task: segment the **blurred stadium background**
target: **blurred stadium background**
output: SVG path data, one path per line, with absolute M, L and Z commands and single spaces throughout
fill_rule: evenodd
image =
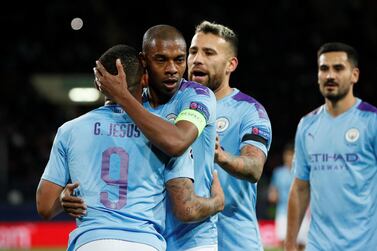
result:
M 73 222 L 68 216 L 61 215 L 51 223 L 42 222 L 36 212 L 34 200 L 36 187 L 48 159 L 51 145 L 57 128 L 63 123 L 101 104 L 101 98 L 88 96 L 86 101 L 73 101 L 78 90 L 70 92 L 73 87 L 87 88 L 92 86 L 92 69 L 95 60 L 109 47 L 118 43 L 125 43 L 140 49 L 143 32 L 150 26 L 162 23 L 174 25 L 183 32 L 189 45 L 196 24 L 205 19 L 224 24 L 234 29 L 240 35 L 239 67 L 230 80 L 233 85 L 260 101 L 265 107 L 271 119 L 273 130 L 272 145 L 262 178 L 258 185 L 257 216 L 266 228 L 262 233 L 266 246 L 274 246 L 273 226 L 274 206 L 267 202 L 266 192 L 273 168 L 281 163 L 281 150 L 285 142 L 293 138 L 299 118 L 323 103 L 316 84 L 316 51 L 322 43 L 330 41 L 342 41 L 353 45 L 360 54 L 361 79 L 355 90 L 356 94 L 376 106 L 377 82 L 377 2 L 372 0 L 312 0 L 304 1 L 294 0 L 262 1 L 221 1 L 191 2 L 162 0 L 150 2 L 138 1 L 134 2 L 95 0 L 78 1 L 68 0 L 64 1 L 52 0 L 48 1 L 12 1 L 4 8 L 0 18 L 2 25 L 1 68 L 0 136 L 0 249 L 39 247 L 52 247 L 66 242 L 66 236 L 60 236 L 71 229 Z M 71 21 L 77 17 L 81 18 L 83 25 L 78 21 Z

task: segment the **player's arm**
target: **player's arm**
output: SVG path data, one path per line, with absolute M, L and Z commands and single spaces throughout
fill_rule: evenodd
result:
M 308 181 L 302 180 L 295 178 L 290 191 L 289 195 L 288 208 L 288 212 L 287 231 L 285 245 L 285 250 L 292 251 L 296 250 L 296 243 L 298 232 L 308 206 L 310 201 L 310 185 Z
M 118 103 L 127 113 L 133 120 L 143 133 L 152 143 L 154 145 L 170 156 L 179 156 L 184 153 L 187 148 L 191 145 L 198 136 L 204 127 L 203 125 L 204 116 L 197 122 L 182 120 L 178 122 L 174 125 L 155 115 L 146 110 L 132 95 L 128 90 L 127 85 L 126 76 L 121 63 L 118 59 L 116 63 L 118 75 L 113 75 L 106 71 L 106 70 L 101 63 L 97 61 L 97 66 L 95 72 L 96 78 L 102 91 Z
M 241 148 L 240 156 L 236 156 L 224 150 L 221 146 L 220 141 L 218 135 L 216 139 L 215 154 L 215 162 L 231 175 L 241 179 L 247 180 L 253 183 L 257 182 L 260 179 L 266 159 L 266 157 L 262 150 L 252 145 L 247 144 Z
M 41 179 L 41 180 L 37 188 L 36 195 L 36 200 L 37 210 L 40 216 L 47 220 L 51 219 L 63 211 L 59 199 L 60 194 L 63 190 L 63 187 L 60 186 L 47 180 Z
M 170 180 L 166 183 L 166 188 L 171 202 L 172 210 L 176 217 L 180 220 L 184 222 L 193 222 L 200 221 L 223 210 L 225 201 L 224 194 L 222 189 L 216 172 L 214 172 L 210 198 L 206 198 L 195 195 L 194 190 L 194 185 L 192 180 L 188 178 L 177 178 Z

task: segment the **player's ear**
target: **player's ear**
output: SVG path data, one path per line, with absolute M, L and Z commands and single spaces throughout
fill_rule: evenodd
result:
M 234 57 L 230 58 L 230 59 L 227 69 L 227 73 L 231 73 L 231 72 L 235 71 L 238 65 L 238 61 L 237 57 Z
M 148 73 L 145 69 L 141 79 L 141 84 L 142 88 L 146 88 L 148 85 Z
M 356 67 L 352 69 L 351 82 L 355 84 L 356 83 L 357 83 L 359 79 L 359 75 L 360 73 L 359 68 L 356 68 Z
M 139 59 L 144 69 L 145 67 L 146 69 L 146 61 L 145 54 L 142 52 L 140 52 L 139 55 Z

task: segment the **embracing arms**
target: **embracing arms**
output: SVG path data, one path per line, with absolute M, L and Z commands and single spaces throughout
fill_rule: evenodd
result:
M 168 194 L 170 198 L 172 210 L 175 216 L 180 220 L 184 222 L 193 222 L 200 221 L 224 209 L 224 195 L 216 172 L 213 173 L 213 180 L 211 190 L 211 198 L 205 198 L 198 196 L 194 193 L 194 185 L 191 179 L 185 178 L 178 178 L 171 180 L 166 183 L 166 187 Z
M 195 195 L 194 190 L 194 185 L 192 180 L 188 178 L 177 178 L 167 181 L 166 186 L 167 192 L 170 199 L 172 210 L 175 216 L 180 220 L 184 222 L 193 222 L 200 221 L 223 210 L 225 202 L 224 194 L 222 189 L 216 171 L 213 174 L 213 180 L 211 188 L 211 198 L 206 198 Z M 73 196 L 73 186 L 76 184 L 68 184 L 64 191 L 61 189 L 60 199 L 55 202 L 60 204 L 55 206 L 59 208 L 59 212 L 63 210 L 75 218 L 82 216 L 86 214 L 86 206 L 84 201 L 78 197 Z
M 119 58 L 116 63 L 118 73 L 117 75 L 113 75 L 106 71 L 106 70 L 101 63 L 97 61 L 97 66 L 95 69 L 96 80 L 102 91 L 122 107 L 133 120 L 143 133 L 152 143 L 154 145 L 170 156 L 180 156 L 192 144 L 199 134 L 199 130 L 193 123 L 183 120 L 173 124 L 147 111 L 138 100 L 134 98 L 127 88 L 126 76 Z
M 43 218 L 48 220 L 51 219 L 63 211 L 63 209 L 70 215 L 74 217 L 78 217 L 82 214 L 86 214 L 86 206 L 82 199 L 76 196 L 72 196 L 74 189 L 80 185 L 77 183 L 71 184 L 67 184 L 65 188 L 58 185 L 47 180 L 41 179 L 37 189 L 36 196 L 37 211 Z

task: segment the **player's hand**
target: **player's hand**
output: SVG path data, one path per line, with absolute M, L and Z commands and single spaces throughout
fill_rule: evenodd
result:
M 79 184 L 80 183 L 76 182 L 72 184 L 67 184 L 66 186 L 61 193 L 59 199 L 62 207 L 64 211 L 74 218 L 78 218 L 85 215 L 87 207 L 84 201 L 79 197 L 73 195 L 74 191 L 78 186 L 79 188 Z
M 226 161 L 226 157 L 227 157 L 226 153 L 222 147 L 221 146 L 219 135 L 216 135 L 215 152 L 214 159 L 215 163 L 219 163 L 218 164 L 222 163 Z
M 116 65 L 118 73 L 117 75 L 113 75 L 107 71 L 103 65 L 98 61 L 96 61 L 96 67 L 92 70 L 94 70 L 95 78 L 96 83 L 101 92 L 102 92 L 108 97 L 119 103 L 120 101 L 119 99 L 125 96 L 125 93 L 129 92 L 128 90 L 128 86 L 126 78 L 126 74 L 124 70 L 120 59 L 116 59 Z
M 224 193 L 219 180 L 217 170 L 214 170 L 213 173 L 213 179 L 211 189 L 211 198 L 215 199 L 216 203 L 215 204 L 216 207 L 218 212 L 223 210 L 224 208 L 225 202 L 225 198 Z

